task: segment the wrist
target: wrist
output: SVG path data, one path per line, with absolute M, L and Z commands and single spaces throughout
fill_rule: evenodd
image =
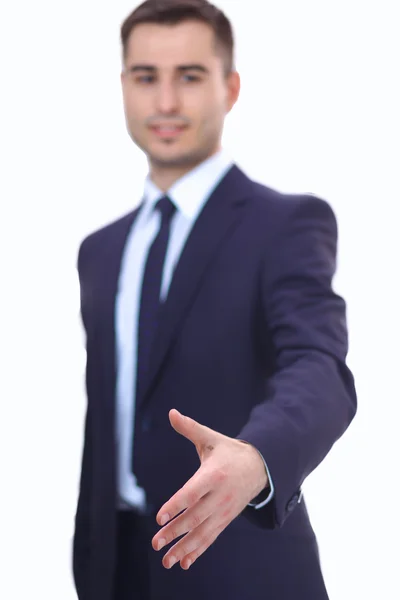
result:
M 254 464 L 254 469 L 251 470 L 254 472 L 255 485 L 254 488 L 255 491 L 254 496 L 257 497 L 261 494 L 265 494 L 265 490 L 270 488 L 268 474 L 264 460 L 262 456 L 255 446 L 243 440 L 238 440 L 240 441 L 248 446 L 249 453 L 252 457 L 252 464 Z

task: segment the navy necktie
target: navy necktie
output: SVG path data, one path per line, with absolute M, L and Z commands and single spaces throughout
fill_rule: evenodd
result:
M 142 285 L 139 314 L 137 356 L 137 372 L 136 403 L 137 407 L 142 399 L 143 387 L 147 377 L 150 355 L 156 332 L 161 304 L 160 297 L 163 271 L 169 236 L 171 219 L 175 211 L 175 206 L 168 197 L 164 196 L 158 201 L 156 208 L 161 214 L 161 224 L 158 233 L 149 250 L 146 262 Z

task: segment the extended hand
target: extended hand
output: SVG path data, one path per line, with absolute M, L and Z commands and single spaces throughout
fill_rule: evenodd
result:
M 253 498 L 259 494 L 268 484 L 267 474 L 261 457 L 255 448 L 238 440 L 228 437 L 202 425 L 190 418 L 182 415 L 177 410 L 171 410 L 169 414 L 171 424 L 177 432 L 193 442 L 197 450 L 201 463 L 199 469 L 187 483 L 167 502 L 161 508 L 157 516 L 157 521 L 160 526 L 164 526 L 153 538 L 152 542 L 154 550 L 160 550 L 178 537 L 185 535 L 166 554 L 163 559 L 163 567 L 170 568 L 179 561 L 183 569 L 188 569 L 194 562 L 216 539 L 229 523 L 239 515 Z

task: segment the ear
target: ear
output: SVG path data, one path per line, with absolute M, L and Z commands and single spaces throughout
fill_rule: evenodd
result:
M 227 80 L 228 95 L 227 96 L 227 113 L 229 113 L 232 109 L 236 103 L 239 97 L 241 86 L 241 81 L 239 73 L 237 71 L 233 71 L 228 75 Z

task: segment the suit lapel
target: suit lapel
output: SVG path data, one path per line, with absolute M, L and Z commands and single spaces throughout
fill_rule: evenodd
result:
M 242 214 L 241 208 L 245 205 L 246 198 L 249 194 L 250 181 L 235 165 L 227 174 L 212 194 L 196 221 L 192 229 L 174 273 L 167 298 L 162 310 L 159 328 L 154 345 L 150 363 L 149 376 L 144 388 L 143 403 L 149 397 L 154 384 L 187 313 L 197 294 L 208 267 L 221 246 L 240 221 Z

